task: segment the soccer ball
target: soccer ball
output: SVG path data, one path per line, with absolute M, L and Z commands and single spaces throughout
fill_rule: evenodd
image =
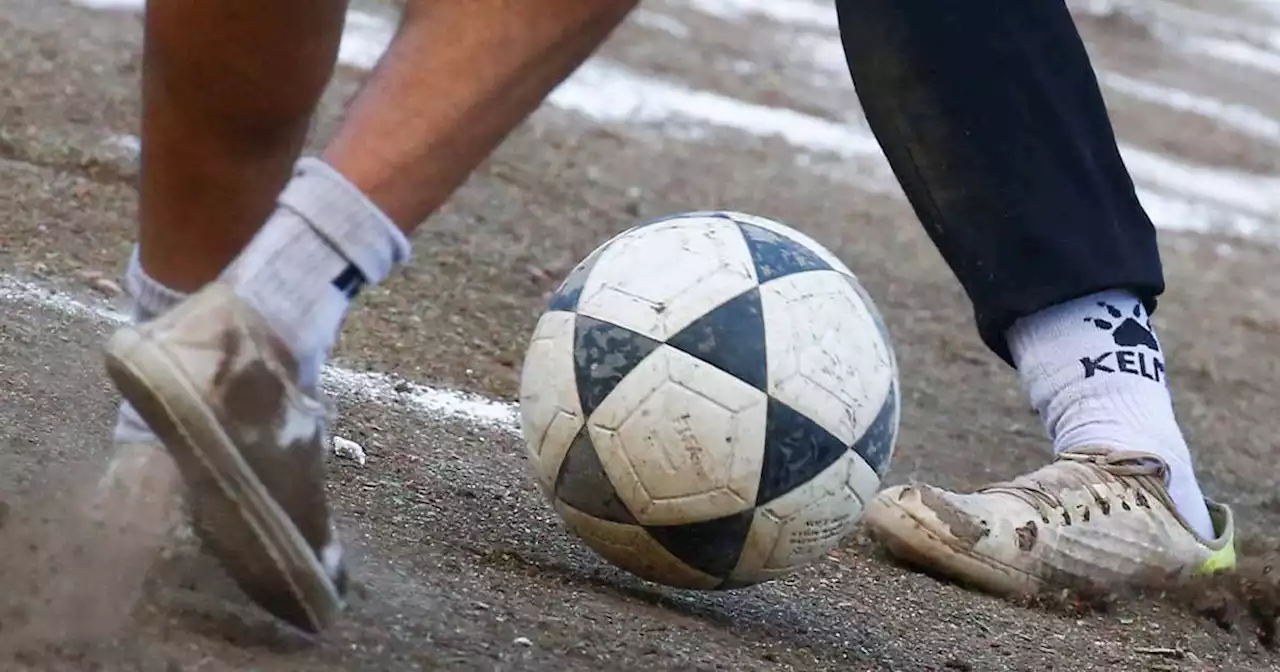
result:
M 679 214 L 631 228 L 597 248 L 567 276 L 538 321 L 523 366 L 519 400 L 523 434 L 539 486 L 571 530 L 607 561 L 644 579 L 675 587 L 705 590 L 739 588 L 778 578 L 825 556 L 853 529 L 891 461 L 899 423 L 898 372 L 890 338 L 875 306 L 850 270 L 814 240 L 778 222 L 733 211 Z

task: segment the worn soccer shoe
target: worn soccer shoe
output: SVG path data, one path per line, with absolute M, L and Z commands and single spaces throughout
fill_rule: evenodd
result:
M 1047 588 L 1157 585 L 1163 581 L 1233 568 L 1235 564 L 1234 525 L 1230 508 L 1207 501 L 1217 534 L 1211 541 L 1195 534 L 1176 511 L 1165 489 L 1166 464 L 1151 454 L 1084 448 L 1063 453 L 1050 465 L 1009 482 L 987 486 L 971 494 L 957 494 L 927 485 L 894 486 L 879 493 L 864 515 L 871 532 L 893 554 L 910 563 L 934 570 L 961 583 L 1004 596 L 1028 596 Z
M 105 347 L 108 375 L 168 449 L 184 481 L 197 534 L 247 594 L 270 613 L 302 629 L 317 633 L 332 623 L 341 612 L 347 581 L 342 549 L 332 525 L 324 487 L 326 449 L 325 408 L 314 392 L 298 388 L 297 362 L 260 315 L 243 302 L 225 283 L 212 283 L 163 316 L 140 326 L 126 326 L 115 333 Z

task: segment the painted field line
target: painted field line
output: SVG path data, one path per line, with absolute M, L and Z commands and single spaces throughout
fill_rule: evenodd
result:
M 377 404 L 415 413 L 426 419 L 435 421 L 448 420 L 462 422 L 477 428 L 500 430 L 518 436 L 519 428 L 517 408 L 515 404 L 461 391 L 423 385 L 394 376 L 373 372 L 359 372 L 335 366 L 327 366 L 323 373 L 323 386 L 326 393 L 336 398 Z M 102 302 L 85 301 L 59 290 L 0 273 L 0 303 L 24 305 L 57 313 L 71 317 L 114 326 L 127 323 L 128 317 Z

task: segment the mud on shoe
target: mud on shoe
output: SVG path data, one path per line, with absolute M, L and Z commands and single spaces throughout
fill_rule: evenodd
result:
M 892 554 L 911 564 L 930 569 L 966 585 L 1004 596 L 1028 596 L 1048 588 L 1108 587 L 1154 585 L 1196 574 L 1232 569 L 1236 562 L 1232 511 L 1226 506 L 1206 500 L 1217 534 L 1215 539 L 1200 539 L 1177 512 L 1165 489 L 1166 464 L 1151 454 L 1084 448 L 1062 453 L 1052 464 L 1009 482 L 990 485 L 970 494 L 960 494 L 925 485 L 896 486 L 880 492 L 869 506 L 864 518 L 871 532 Z
M 315 634 L 330 625 L 342 611 L 347 575 L 341 546 L 334 530 L 325 493 L 325 408 L 315 393 L 298 388 L 296 360 L 259 314 L 244 303 L 225 283 L 210 284 L 165 315 L 140 326 L 126 326 L 115 333 L 106 345 L 106 366 L 111 379 L 168 449 L 184 482 L 196 532 L 237 583 L 262 608 L 297 627 Z

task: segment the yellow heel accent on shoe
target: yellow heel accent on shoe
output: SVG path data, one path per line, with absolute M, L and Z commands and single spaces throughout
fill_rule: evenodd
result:
M 1237 557 L 1233 538 L 1222 548 L 1214 552 L 1201 566 L 1197 571 L 1198 574 L 1211 574 L 1223 571 L 1234 569 L 1237 563 Z
M 1203 575 L 1234 569 L 1237 563 L 1237 556 L 1234 537 L 1234 516 L 1232 510 L 1226 506 L 1206 499 L 1209 509 L 1210 517 L 1222 542 L 1222 547 L 1214 551 L 1195 573 Z

